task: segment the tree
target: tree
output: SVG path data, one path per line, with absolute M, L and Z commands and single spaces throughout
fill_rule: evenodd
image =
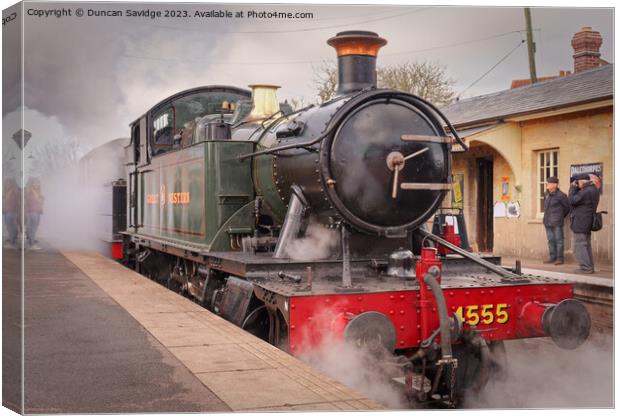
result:
M 407 92 L 418 96 L 438 106 L 442 106 L 451 102 L 455 97 L 455 93 L 452 88 L 454 81 L 446 76 L 445 67 L 425 62 L 406 62 L 406 63 L 389 66 L 378 69 L 377 74 L 379 87 L 384 88 L 388 88 Z
M 80 143 L 75 139 L 66 137 L 53 140 L 48 140 L 32 150 L 26 160 L 28 167 L 35 176 L 45 176 L 71 165 L 78 161 L 80 157 Z
M 336 90 L 338 77 L 337 76 L 337 68 L 332 61 L 324 61 L 321 65 L 313 68 L 315 76 L 314 81 L 317 90 L 317 94 L 319 102 L 320 103 L 326 102 L 334 96 Z
M 453 89 L 454 81 L 447 76 L 445 67 L 426 62 L 405 62 L 405 63 L 377 68 L 377 82 L 379 88 L 388 88 L 406 92 L 416 95 L 438 106 L 442 106 L 451 102 L 456 95 Z M 337 84 L 337 68 L 328 62 L 324 62 L 321 66 L 315 69 L 315 84 L 317 88 L 317 94 L 320 102 L 324 102 L 332 98 L 335 93 Z
M 294 111 L 296 111 L 306 106 L 306 102 L 304 97 L 297 98 L 293 97 L 288 102 L 293 110 Z

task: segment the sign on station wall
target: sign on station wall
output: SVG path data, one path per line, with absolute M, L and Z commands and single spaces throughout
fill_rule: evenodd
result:
M 584 173 L 592 173 L 596 175 L 600 178 L 600 186 L 599 190 L 601 194 L 603 190 L 603 162 L 592 162 L 594 163 L 575 164 L 570 166 L 570 183 L 572 183 L 575 176 Z

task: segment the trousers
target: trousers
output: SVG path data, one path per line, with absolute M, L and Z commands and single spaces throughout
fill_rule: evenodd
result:
M 40 218 L 41 214 L 37 213 L 26 213 L 26 219 L 25 224 L 26 232 L 26 236 L 28 244 L 31 245 L 36 242 L 36 233 L 40 222 Z
M 545 226 L 548 243 L 549 253 L 550 260 L 564 260 L 564 234 L 562 226 Z
M 11 212 L 4 212 L 3 217 L 4 223 L 6 227 L 8 235 L 7 241 L 15 245 L 17 238 L 18 230 L 17 213 Z
M 575 256 L 579 263 L 581 269 L 588 271 L 592 271 L 594 267 L 593 263 L 593 259 L 591 243 L 591 231 L 586 233 L 573 233 L 573 249 Z

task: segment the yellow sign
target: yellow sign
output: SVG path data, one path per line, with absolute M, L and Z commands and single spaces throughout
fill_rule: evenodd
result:
M 495 322 L 499 324 L 505 324 L 509 318 L 507 310 L 508 304 L 503 304 L 492 305 L 494 304 L 474 305 L 460 306 L 456 311 L 462 321 L 471 325 L 475 325 L 482 324 L 487 325 Z
M 179 204 L 183 205 L 191 203 L 190 202 L 190 193 L 188 192 L 174 192 L 168 194 L 168 201 L 169 203 L 174 205 Z
M 150 205 L 156 204 L 158 203 L 159 195 L 160 194 L 147 194 L 146 197 L 146 203 Z
M 457 209 L 464 209 L 463 193 L 464 179 L 464 174 L 452 174 L 452 208 Z
M 162 206 L 168 203 L 174 205 L 186 205 L 190 204 L 191 197 L 190 196 L 190 192 L 174 192 L 166 194 L 166 189 L 164 185 L 161 185 L 160 193 L 156 194 L 146 194 L 146 203 L 150 205 L 154 205 L 159 203 Z

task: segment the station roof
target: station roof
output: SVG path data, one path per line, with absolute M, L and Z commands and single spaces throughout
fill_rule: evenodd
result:
M 517 88 L 505 90 L 489 94 L 461 100 L 447 105 L 441 110 L 455 127 L 465 127 L 469 125 L 478 125 L 500 121 L 508 117 L 558 109 L 613 98 L 613 78 L 614 64 L 609 64 L 597 68 L 562 77 Z

